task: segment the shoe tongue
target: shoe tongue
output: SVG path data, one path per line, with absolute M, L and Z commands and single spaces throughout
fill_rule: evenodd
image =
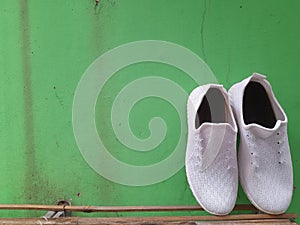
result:
M 264 139 L 270 137 L 280 126 L 282 122 L 283 121 L 277 120 L 275 126 L 272 128 L 267 128 L 257 124 L 250 124 L 249 127 L 249 131 L 255 135 L 256 136 Z
M 223 146 L 224 141 L 228 141 L 228 139 L 232 138 L 232 136 L 235 132 L 231 125 L 227 123 L 222 123 L 218 124 L 212 123 L 204 123 L 200 128 L 199 132 L 201 133 L 201 137 L 203 138 L 202 145 L 203 149 L 202 156 L 202 161 L 200 171 L 203 171 L 209 167 L 212 163 L 219 153 Z

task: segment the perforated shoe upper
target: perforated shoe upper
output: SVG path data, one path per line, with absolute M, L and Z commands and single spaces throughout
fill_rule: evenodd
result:
M 293 189 L 293 179 L 292 164 L 287 133 L 287 119 L 286 115 L 276 99 L 271 88 L 270 84 L 266 81 L 266 77 L 259 74 L 253 74 L 252 76 L 233 86 L 229 91 L 230 104 L 232 105 L 235 116 L 238 123 L 240 135 L 240 144 L 238 154 L 238 158 L 240 181 L 244 191 L 251 202 L 260 210 L 272 214 L 280 214 L 286 211 L 291 201 Z M 260 108 L 259 103 L 260 99 L 253 103 L 253 109 L 242 104 L 249 104 L 245 101 L 251 101 L 251 91 L 256 91 L 256 87 L 260 93 L 259 89 L 264 88 L 266 94 L 269 99 L 270 109 Z M 261 86 L 252 86 L 254 89 L 248 89 L 250 97 L 244 97 L 248 93 L 245 91 L 251 82 L 257 83 Z M 271 108 L 273 114 L 268 117 L 255 114 L 262 113 L 268 114 Z M 256 97 L 257 93 L 253 93 L 254 99 L 259 99 L 259 96 Z M 252 112 L 247 112 L 246 110 L 255 110 Z M 274 115 L 275 120 L 271 119 Z
M 213 214 L 220 215 L 227 215 L 234 207 L 237 195 L 238 181 L 238 177 L 236 153 L 236 140 L 237 128 L 230 108 L 225 89 L 220 85 L 206 85 L 197 88 L 191 93 L 188 102 L 188 139 L 186 157 L 186 171 L 189 184 L 194 195 L 199 204 L 207 211 Z M 203 118 L 198 118 L 202 123 L 197 128 L 197 112 L 204 100 L 207 93 L 213 89 L 218 90 L 225 100 L 215 107 L 212 104 L 218 104 L 218 99 L 208 97 L 208 101 L 210 106 L 210 115 L 214 117 L 214 111 L 219 112 L 223 110 L 218 107 L 224 108 L 224 120 L 222 123 L 222 118 L 210 118 L 211 121 L 204 121 Z M 199 116 L 203 116 L 201 113 Z

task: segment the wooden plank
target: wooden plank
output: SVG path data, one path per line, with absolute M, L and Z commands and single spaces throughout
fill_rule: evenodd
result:
M 144 224 L 158 225 L 162 224 L 179 225 L 216 224 L 276 224 L 280 225 L 295 224 L 288 219 L 297 218 L 297 214 L 268 215 L 270 214 L 241 214 L 239 215 L 215 216 L 210 215 L 196 216 L 161 216 L 139 217 L 116 217 L 110 218 L 106 217 L 98 218 L 79 218 L 75 217 L 51 219 L 47 220 L 43 218 L 23 219 L 0 219 L 0 224 L 69 224 L 126 224 L 146 225 Z M 0 205 L 0 209 L 17 210 L 34 210 L 57 211 L 95 212 L 140 212 L 163 211 L 183 211 L 204 210 L 198 206 L 74 206 L 52 205 Z M 237 205 L 234 210 L 255 210 L 254 206 L 248 205 Z
M 33 210 L 56 211 L 61 211 L 65 210 L 67 211 L 86 212 L 90 213 L 91 212 L 139 212 L 168 211 L 199 211 L 204 209 L 199 206 L 190 206 L 186 205 L 172 206 L 74 206 L 52 205 L 40 205 L 18 204 L 0 204 L 0 210 Z M 251 210 L 258 211 L 255 207 L 251 205 L 242 204 L 235 206 L 234 210 Z
M 161 220 L 149 222 L 148 220 L 135 221 L 127 220 L 123 220 L 120 217 L 119 220 L 113 220 L 110 218 L 86 218 L 71 217 L 67 218 L 63 218 L 51 219 L 46 220 L 42 218 L 15 219 L 0 219 L 0 225 L 18 224 L 29 225 L 33 224 L 50 225 L 59 224 L 70 225 L 77 224 L 94 225 L 98 224 L 99 225 L 110 224 L 117 225 L 121 224 L 136 225 L 163 225 L 161 224 L 170 225 L 216 225 L 223 224 L 242 225 L 240 224 L 247 225 L 251 225 L 255 224 L 264 225 L 270 224 L 271 225 L 295 225 L 297 223 L 291 222 L 287 219 L 281 219 L 251 220 L 238 220 L 230 221 L 232 220 L 224 221 L 204 221 L 200 222 L 196 221 L 167 221 Z

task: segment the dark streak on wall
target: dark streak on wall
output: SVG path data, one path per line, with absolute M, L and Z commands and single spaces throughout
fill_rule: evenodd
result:
M 20 22 L 21 40 L 22 62 L 23 84 L 24 112 L 24 126 L 25 130 L 24 134 L 25 150 L 25 161 L 26 165 L 25 178 L 25 194 L 28 201 L 31 202 L 37 194 L 37 189 L 33 186 L 35 185 L 33 181 L 36 179 L 36 168 L 35 151 L 34 128 L 33 102 L 32 92 L 31 65 L 31 61 L 30 59 L 31 55 L 30 32 L 29 9 L 29 0 L 19 0 L 20 6 Z

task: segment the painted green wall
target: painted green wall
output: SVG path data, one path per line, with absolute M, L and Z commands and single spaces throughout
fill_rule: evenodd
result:
M 299 107 L 300 101 L 299 83 L 300 35 L 300 1 L 296 0 L 283 1 L 277 0 L 206 0 L 102 0 L 95 11 L 93 0 L 21 0 L 17 1 L 3 0 L 0 9 L 0 85 L 1 89 L 0 170 L 0 203 L 27 203 L 52 204 L 58 199 L 63 198 L 72 199 L 72 205 L 167 205 L 196 204 L 186 181 L 184 168 L 165 182 L 143 187 L 131 187 L 110 182 L 93 171 L 84 160 L 77 147 L 72 128 L 72 108 L 74 93 L 81 76 L 87 68 L 96 58 L 110 49 L 133 41 L 146 40 L 161 40 L 173 42 L 188 48 L 200 56 L 210 67 L 219 81 L 227 88 L 254 72 L 259 72 L 267 75 L 278 98 L 289 118 L 289 136 L 294 166 L 295 186 L 294 197 L 288 212 L 300 213 L 299 205 L 300 195 L 298 189 L 300 178 L 298 171 L 300 154 L 298 150 L 300 127 Z M 146 127 L 150 117 L 161 113 L 174 132 L 170 133 L 164 143 L 164 148 L 156 149 L 157 154 L 150 154 L 139 161 L 141 157 L 120 144 L 107 130 L 111 130 L 108 120 L 108 111 L 118 90 L 136 78 L 153 72 L 172 79 L 189 91 L 196 86 L 188 77 L 182 78 L 179 71 L 153 63 L 143 63 L 119 72 L 109 81 L 98 99 L 96 121 L 99 130 L 114 155 L 124 161 L 131 163 L 152 163 L 170 154 L 174 143 L 178 139 L 176 115 L 173 108 L 168 106 L 165 111 L 160 109 L 165 102 L 150 98 L 132 111 L 137 116 L 130 119 L 132 126 L 142 138 L 150 134 Z M 23 212 L 1 211 L 0 217 L 41 216 L 42 212 Z M 238 203 L 249 203 L 241 189 L 238 196 Z M 144 111 L 150 112 L 146 116 L 138 117 Z

